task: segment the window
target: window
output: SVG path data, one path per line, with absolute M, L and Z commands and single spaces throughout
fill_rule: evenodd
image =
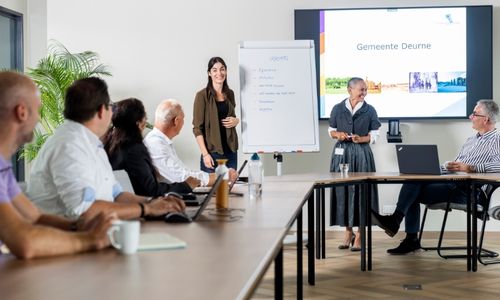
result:
M 13 11 L 0 6 L 0 70 L 10 69 L 11 70 L 23 70 L 23 18 L 22 14 Z M 19 160 L 19 153 L 12 160 L 14 172 L 18 181 L 24 181 L 24 160 Z

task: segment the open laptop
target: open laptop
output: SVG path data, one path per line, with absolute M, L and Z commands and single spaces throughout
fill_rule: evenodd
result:
M 232 190 L 235 184 L 240 178 L 240 176 L 241 174 L 248 162 L 248 160 L 245 160 L 241 166 L 238 171 L 238 176 L 235 181 L 231 182 L 231 183 L 229 186 L 229 193 L 232 195 L 243 196 L 243 194 L 241 193 L 232 192 Z M 205 194 L 209 192 L 210 191 L 210 187 L 196 187 L 193 191 L 192 193 L 195 194 Z M 187 200 L 183 198 L 185 197 L 182 198 L 185 200 Z
M 195 208 L 193 207 L 187 209 L 183 212 L 170 212 L 163 216 L 148 218 L 153 220 L 164 219 L 165 222 L 172 223 L 185 223 L 195 221 L 198 219 L 204 210 L 208 205 L 215 192 L 219 186 L 222 181 L 223 176 L 218 176 L 216 180 L 209 193 L 205 195 L 199 195 L 204 198 L 200 206 Z
M 439 161 L 437 145 L 418 145 L 398 144 L 395 145 L 400 173 L 409 174 L 416 174 L 435 175 L 448 174 L 453 173 L 441 168 Z
M 205 201 L 206 197 L 210 194 L 212 194 L 212 197 L 215 192 L 216 192 L 216 189 L 214 189 L 215 185 L 219 186 L 222 181 L 222 175 L 218 176 L 215 183 L 211 186 L 207 188 L 209 188 L 208 193 L 195 193 L 183 194 L 171 193 L 175 196 L 182 198 L 183 202 L 188 206 L 198 206 L 202 205 Z M 220 182 L 218 184 L 217 181 L 218 181 Z M 221 178 L 220 181 L 219 177 Z M 168 195 L 169 193 L 165 194 Z
M 198 207 L 193 209 L 187 209 L 185 213 L 188 216 L 194 221 L 196 221 L 202 213 L 204 209 L 208 206 L 208 204 L 215 193 L 220 184 L 221 184 L 223 176 L 219 175 L 216 180 L 209 193 L 205 195 L 199 195 L 203 197 L 202 204 Z

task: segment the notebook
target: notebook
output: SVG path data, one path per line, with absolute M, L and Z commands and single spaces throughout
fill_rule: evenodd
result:
M 437 145 L 417 145 L 399 144 L 395 145 L 396 149 L 398 164 L 400 173 L 409 174 L 416 174 L 435 175 L 448 174 L 453 173 L 441 168 L 439 161 Z
M 248 162 L 248 160 L 245 160 L 241 166 L 238 171 L 238 176 L 235 181 L 231 182 L 231 183 L 229 186 L 229 193 L 233 195 L 243 196 L 243 194 L 241 193 L 232 192 L 232 190 L 235 184 L 240 178 L 240 176 L 241 174 Z M 209 192 L 210 191 L 210 187 L 195 187 L 197 188 L 193 189 L 193 194 L 205 194 Z
M 154 232 L 152 233 L 141 233 L 139 242 L 138 251 L 160 250 L 171 249 L 177 249 L 184 248 L 187 246 L 186 242 L 179 239 L 169 234 L 160 232 Z

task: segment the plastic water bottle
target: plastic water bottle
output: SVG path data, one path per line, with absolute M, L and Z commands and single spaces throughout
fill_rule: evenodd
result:
M 257 153 L 254 153 L 251 158 L 249 164 L 249 176 L 248 180 L 249 192 L 249 197 L 251 200 L 260 199 L 262 194 L 263 172 L 263 166 Z

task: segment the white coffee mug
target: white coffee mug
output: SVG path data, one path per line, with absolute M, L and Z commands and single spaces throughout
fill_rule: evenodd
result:
M 138 247 L 139 243 L 140 231 L 140 222 L 135 220 L 131 221 L 115 220 L 117 221 L 113 221 L 111 228 L 107 232 L 108 236 L 113 247 L 117 249 L 123 254 L 132 254 L 137 252 Z

